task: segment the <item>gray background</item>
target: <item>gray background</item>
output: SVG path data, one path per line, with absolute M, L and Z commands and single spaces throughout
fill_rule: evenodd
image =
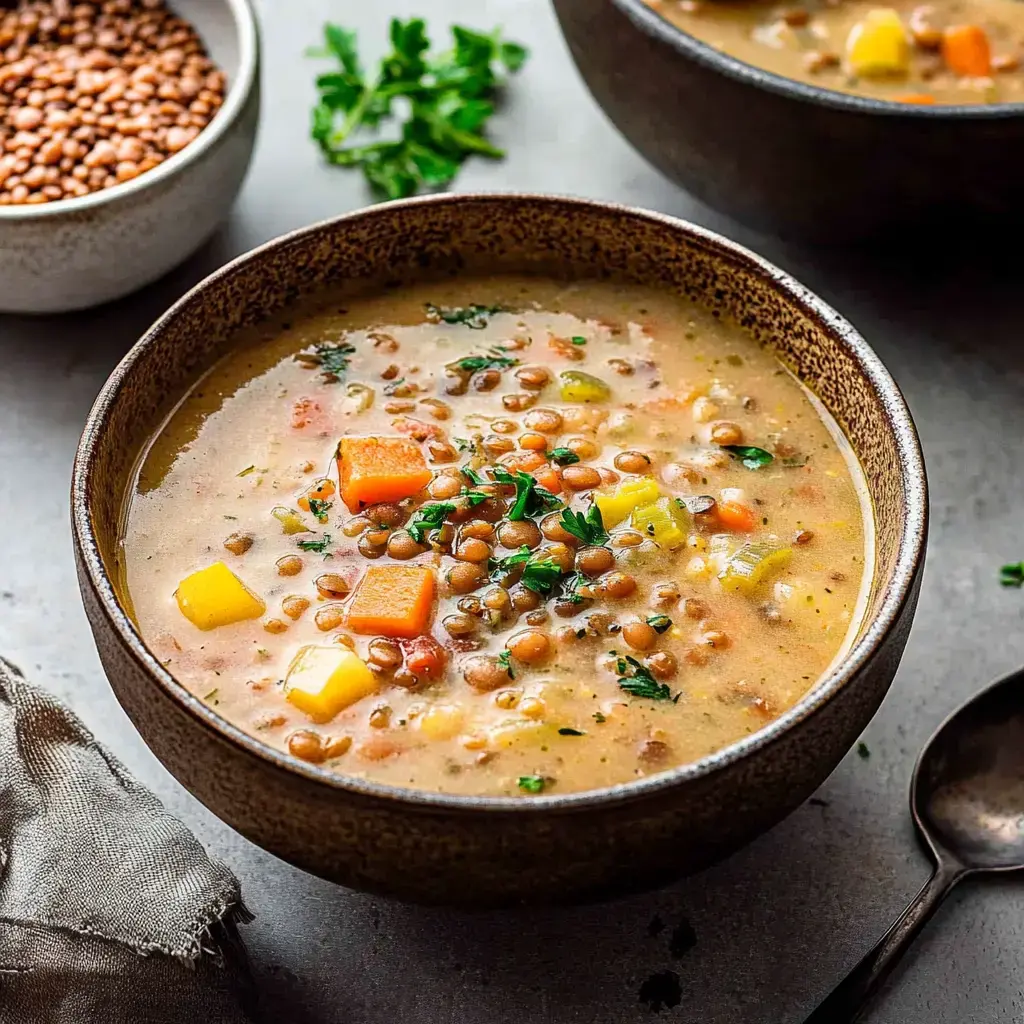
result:
M 258 0 L 265 41 L 265 114 L 255 164 L 226 230 L 183 270 L 128 301 L 71 318 L 0 318 L 0 650 L 74 706 L 96 732 L 239 876 L 257 921 L 246 930 L 268 1006 L 289 1024 L 622 1022 L 650 1019 L 637 990 L 656 971 L 677 971 L 684 999 L 660 1017 L 695 1024 L 799 1022 L 897 914 L 930 870 L 909 824 L 906 791 L 916 752 L 939 720 L 980 685 L 1024 662 L 1024 594 L 997 586 L 997 565 L 1024 556 L 1020 509 L 1024 427 L 1017 274 L 1002 259 L 949 240 L 925 259 L 898 256 L 894 244 L 873 260 L 852 253 L 799 250 L 749 232 L 700 206 L 645 165 L 612 130 L 578 80 L 545 0 Z M 871 758 L 849 754 L 812 802 L 726 864 L 661 892 L 594 908 L 467 916 L 403 906 L 340 889 L 284 865 L 227 829 L 177 785 L 139 739 L 106 686 L 78 597 L 70 545 L 67 492 L 74 449 L 89 406 L 108 372 L 145 327 L 187 287 L 229 257 L 284 231 L 367 203 L 359 175 L 322 166 L 307 131 L 315 68 L 302 54 L 327 16 L 361 29 L 368 49 L 380 47 L 390 14 L 427 14 L 438 28 L 455 19 L 483 29 L 499 22 L 534 52 L 493 132 L 511 154 L 505 164 L 474 163 L 459 179 L 459 188 L 557 191 L 638 204 L 697 221 L 741 240 L 791 271 L 854 320 L 904 387 L 921 432 L 932 484 L 932 534 L 921 604 L 906 657 L 887 701 L 865 734 Z M 934 920 L 869 1020 L 874 1024 L 986 1024 L 1024 1019 L 1020 969 L 1024 958 L 1024 891 L 1012 882 L 964 885 Z

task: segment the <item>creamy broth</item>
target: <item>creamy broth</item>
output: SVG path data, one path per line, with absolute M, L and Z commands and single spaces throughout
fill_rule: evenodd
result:
M 884 7 L 868 0 L 799 0 L 786 4 L 728 0 L 645 0 L 649 5 L 687 33 L 736 58 L 788 78 L 862 96 L 920 104 L 970 104 L 1023 101 L 1024 77 L 1020 67 L 1024 37 L 1024 10 L 1018 0 L 945 0 L 928 5 L 900 0 Z
M 524 796 L 604 787 L 691 762 L 757 731 L 800 699 L 828 669 L 856 631 L 871 569 L 869 512 L 859 468 L 833 422 L 797 380 L 737 327 L 670 295 L 626 285 L 498 278 L 409 287 L 296 312 L 264 325 L 198 383 L 167 421 L 144 458 L 124 519 L 122 584 L 145 643 L 176 678 L 229 721 L 269 744 L 347 775 L 442 792 Z

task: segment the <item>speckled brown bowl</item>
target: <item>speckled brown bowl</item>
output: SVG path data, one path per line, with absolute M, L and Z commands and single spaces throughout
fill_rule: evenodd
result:
M 718 860 L 786 816 L 824 780 L 859 735 L 889 687 L 904 648 L 917 598 L 926 532 L 926 481 L 915 428 L 898 389 L 870 348 L 849 324 L 795 281 L 747 250 L 685 222 L 637 210 L 551 196 L 443 196 L 383 205 L 298 231 L 236 260 L 191 291 L 151 328 L 114 371 L 92 409 L 77 455 L 73 483 L 73 525 L 82 594 L 104 666 L 118 698 L 155 754 L 195 796 L 249 839 L 294 864 L 340 883 L 418 901 L 479 906 L 583 900 L 657 885 Z M 629 279 L 674 290 L 735 316 L 815 391 L 847 433 L 866 471 L 877 516 L 876 571 L 868 612 L 858 638 L 842 665 L 792 709 L 758 733 L 699 762 L 605 790 L 531 798 L 473 798 L 408 790 L 347 778 L 281 754 L 233 727 L 176 681 L 145 646 L 118 595 L 118 525 L 138 456 L 166 413 L 203 371 L 232 347 L 238 331 L 317 288 L 502 271 Z

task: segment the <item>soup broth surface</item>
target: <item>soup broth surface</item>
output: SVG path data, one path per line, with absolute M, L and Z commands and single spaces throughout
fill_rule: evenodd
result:
M 1016 0 L 945 0 L 932 4 L 895 0 L 884 7 L 870 0 L 799 0 L 782 4 L 760 0 L 644 0 L 650 6 L 687 33 L 733 57 L 791 79 L 856 95 L 910 103 L 956 105 L 1023 101 L 1024 75 L 1020 69 L 1024 39 L 1024 7 Z
M 144 641 L 174 676 L 225 719 L 273 746 L 347 775 L 440 792 L 522 796 L 605 787 L 697 760 L 760 729 L 799 700 L 841 654 L 857 628 L 871 570 L 869 513 L 859 467 L 829 416 L 795 378 L 739 328 L 675 296 L 628 285 L 500 277 L 408 287 L 295 311 L 263 325 L 197 383 L 152 441 L 125 509 L 122 586 Z

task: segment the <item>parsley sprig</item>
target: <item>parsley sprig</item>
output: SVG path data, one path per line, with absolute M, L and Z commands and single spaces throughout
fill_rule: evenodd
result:
M 501 582 L 516 566 L 523 565 L 523 571 L 520 581 L 524 587 L 541 595 L 548 595 L 552 593 L 562 577 L 562 567 L 551 558 L 530 551 L 529 547 L 523 546 L 518 552 L 501 559 L 490 559 L 488 564 L 492 582 Z
M 737 445 L 723 445 L 719 446 L 735 458 L 739 459 L 746 468 L 756 470 L 770 464 L 774 461 L 774 456 L 764 449 L 755 446 Z
M 331 542 L 331 534 L 325 534 L 317 540 L 301 540 L 297 541 L 297 546 L 302 550 L 307 552 L 324 553 Z
M 1013 564 L 1007 564 L 1002 566 L 1000 570 L 1000 582 L 1002 586 L 1008 587 L 1021 588 L 1024 584 L 1024 562 L 1020 562 Z
M 609 536 L 604 526 L 601 512 L 596 503 L 592 503 L 585 513 L 577 512 L 567 508 L 562 512 L 560 524 L 566 531 L 577 538 L 584 544 L 589 546 L 605 544 Z
M 311 498 L 309 501 L 309 511 L 321 524 L 326 523 L 328 519 L 328 512 L 333 506 L 333 502 L 329 500 Z
M 529 54 L 521 45 L 503 39 L 499 29 L 488 35 L 460 26 L 452 27 L 453 50 L 433 55 L 424 20 L 416 17 L 407 21 L 395 18 L 390 25 L 390 48 L 374 78 L 368 78 L 360 60 L 356 33 L 336 24 L 324 25 L 324 47 L 312 55 L 336 58 L 339 68 L 317 77 L 319 100 L 313 111 L 311 134 L 331 164 L 360 168 L 375 193 L 388 198 L 401 198 L 429 188 L 445 187 L 454 179 L 464 161 L 473 154 L 500 160 L 505 153 L 486 138 L 484 128 L 495 109 L 493 101 L 504 83 L 506 74 L 520 70 Z M 400 98 L 408 102 L 408 116 L 401 122 L 399 136 L 354 146 L 348 141 L 362 129 L 375 130 L 396 114 L 395 101 Z
M 536 479 L 526 472 L 518 470 L 513 474 L 497 466 L 493 472 L 494 480 L 499 483 L 516 486 L 516 498 L 507 516 L 509 520 L 516 521 L 540 515 L 563 507 L 563 502 L 555 495 L 537 484 Z
M 619 674 L 618 684 L 623 691 L 636 697 L 654 700 L 672 700 L 671 690 L 667 684 L 657 682 L 649 670 L 632 656 L 618 657 L 616 668 Z
M 492 368 L 503 369 L 518 365 L 518 359 L 500 355 L 474 356 L 463 357 L 455 362 L 455 367 L 464 372 L 471 373 Z
M 425 307 L 428 319 L 435 323 L 445 323 L 451 325 L 463 325 L 475 330 L 480 330 L 486 327 L 491 316 L 504 311 L 502 306 L 486 306 L 474 303 L 464 307 L 443 307 L 428 303 Z

